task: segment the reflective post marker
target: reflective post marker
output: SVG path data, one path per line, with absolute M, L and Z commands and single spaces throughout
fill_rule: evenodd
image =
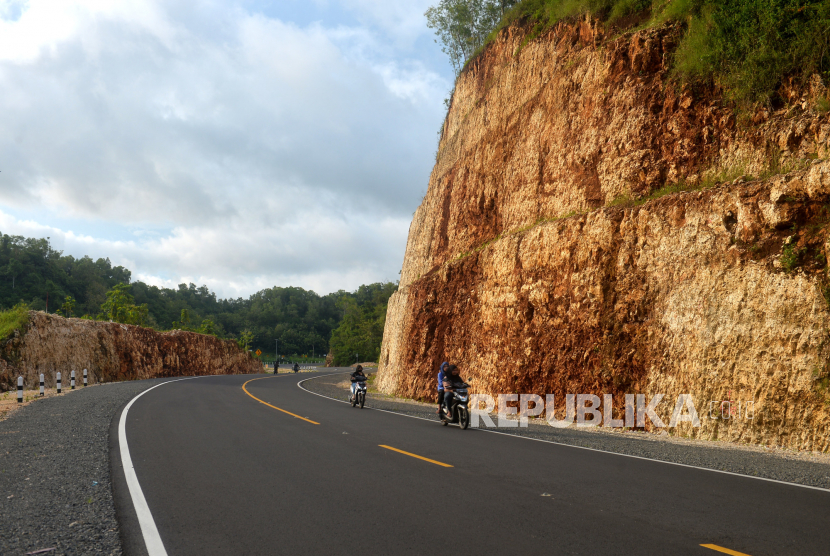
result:
M 44 374 L 40 373 L 40 396 L 43 397 L 45 393 L 44 380 Z
M 75 372 L 73 369 L 71 372 L 71 390 L 74 390 L 75 388 Z
M 83 385 L 86 387 L 88 385 L 87 374 L 87 370 L 86 367 L 83 371 Z
M 61 392 L 61 373 L 59 372 L 58 371 L 56 376 L 57 386 L 57 393 L 60 394 Z
M 23 377 L 19 375 L 18 380 L 17 389 L 17 393 L 18 403 L 22 403 L 23 399 Z

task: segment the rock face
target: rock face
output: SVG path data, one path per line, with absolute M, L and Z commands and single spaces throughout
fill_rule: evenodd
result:
M 63 388 L 69 388 L 70 370 L 76 370 L 76 385 L 82 385 L 82 369 L 87 368 L 89 383 L 144 379 L 160 377 L 255 373 L 263 371 L 261 363 L 239 348 L 233 341 L 221 340 L 211 336 L 183 331 L 160 332 L 136 326 L 61 317 L 40 312 L 30 312 L 30 320 L 25 333 L 8 339 L 2 347 L 2 357 L 0 361 L 0 389 L 6 390 L 15 387 L 17 377 L 22 375 L 27 389 L 37 387 L 40 372 L 44 374 L 47 387 L 55 386 L 56 372 L 61 371 Z
M 525 31 L 509 28 L 459 77 L 427 194 L 412 221 L 399 291 L 390 299 L 377 383 L 381 390 L 410 397 L 433 398 L 437 365 L 448 358 L 475 380 L 473 392 L 493 394 L 555 394 L 560 409 L 563 394 L 614 394 L 614 418 L 623 414 L 623 394 L 666 394 L 656 413 L 668 424 L 678 394 L 690 393 L 701 418 L 701 428 L 680 424 L 677 432 L 698 437 L 776 444 L 805 449 L 830 450 L 830 350 L 826 240 L 830 215 L 830 163 L 822 161 L 830 149 L 830 119 L 815 109 L 815 99 L 827 91 L 816 77 L 807 88 L 791 89 L 791 105 L 776 111 L 761 111 L 741 126 L 713 89 L 690 92 L 669 82 L 668 62 L 680 32 L 671 26 L 606 40 L 590 21 L 560 26 L 523 46 Z M 688 190 L 649 200 L 649 195 L 671 183 Z

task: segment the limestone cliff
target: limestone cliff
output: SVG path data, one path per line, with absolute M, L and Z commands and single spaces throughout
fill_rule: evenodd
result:
M 55 384 L 56 372 L 61 371 L 64 388 L 68 388 L 70 371 L 76 370 L 76 383 L 81 385 L 82 369 L 87 368 L 90 383 L 143 379 L 159 377 L 254 373 L 263 371 L 261 363 L 242 350 L 233 342 L 206 335 L 182 331 L 160 332 L 136 326 L 61 317 L 40 312 L 32 312 L 24 334 L 17 333 L 2 343 L 0 365 L 0 390 L 13 388 L 18 376 L 23 376 L 27 388 L 37 387 L 40 372 L 44 374 L 47 385 L 52 388 Z
M 740 123 L 713 87 L 690 90 L 670 82 L 669 61 L 680 31 L 672 26 L 608 38 L 589 21 L 561 25 L 525 45 L 526 30 L 508 28 L 459 78 L 446 121 L 428 191 L 411 224 L 399 291 L 390 299 L 378 376 L 379 389 L 405 396 L 433 398 L 435 372 L 442 359 L 458 363 L 480 393 L 615 393 L 615 418 L 625 393 L 667 394 L 660 413 L 666 421 L 678 393 L 691 393 L 702 415 L 713 401 L 755 402 L 752 419 L 703 419 L 701 429 L 679 431 L 689 435 L 830 450 L 829 338 L 830 324 L 826 269 L 830 190 L 830 118 L 816 110 L 816 99 L 827 91 L 817 77 L 806 87 L 785 87 L 791 103 L 777 111 L 762 109 Z M 674 183 L 676 193 L 660 197 Z

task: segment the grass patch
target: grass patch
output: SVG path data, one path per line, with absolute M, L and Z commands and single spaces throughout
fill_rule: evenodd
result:
M 622 194 L 614 198 L 608 205 L 610 207 L 630 206 L 634 203 L 634 199 L 632 198 L 630 194 Z
M 29 307 L 25 304 L 20 303 L 11 309 L 0 312 L 0 340 L 8 338 L 17 330 L 23 332 L 29 321 Z
M 575 18 L 589 14 L 604 23 L 608 29 L 626 30 L 659 26 L 671 22 L 680 22 L 686 29 L 673 58 L 673 74 L 682 81 L 720 84 L 728 99 L 740 105 L 751 105 L 758 102 L 770 103 L 778 100 L 776 92 L 785 76 L 798 76 L 804 83 L 814 72 L 830 77 L 830 0 L 523 0 L 508 11 L 500 23 L 467 62 L 474 60 L 502 29 L 514 24 L 527 26 L 531 29 L 516 52 L 561 21 Z M 823 99 L 818 109 L 830 110 L 830 101 Z
M 699 189 L 706 189 L 722 183 L 731 182 L 737 179 L 742 178 L 747 181 L 753 181 L 757 177 L 749 172 L 749 164 L 745 159 L 727 164 L 722 164 L 714 166 L 702 172 Z M 762 172 L 761 180 L 778 173 L 780 169 L 780 153 L 777 154 L 773 153 L 771 157 L 766 171 Z
M 806 248 L 797 249 L 794 243 L 789 243 L 782 248 L 782 253 L 780 259 L 779 259 L 783 270 L 788 273 L 791 272 L 800 266 L 802 257 L 806 250 Z
M 805 159 L 797 158 L 791 158 L 784 160 L 781 150 L 776 149 L 769 155 L 769 162 L 766 169 L 759 175 L 759 179 L 766 179 L 775 175 L 783 174 L 787 174 L 791 172 L 805 169 L 809 167 L 813 159 L 809 156 Z
M 453 261 L 461 260 L 474 253 L 478 253 L 492 244 L 498 241 L 504 237 L 520 234 L 530 230 L 543 223 L 559 221 L 574 216 L 587 213 L 589 211 L 570 211 L 562 215 L 551 217 L 542 217 L 533 222 L 506 232 L 501 233 L 495 237 L 490 239 L 470 251 L 462 252 L 455 256 Z
M 606 206 L 609 207 L 623 207 L 623 208 L 643 205 L 648 202 L 669 195 L 686 191 L 700 190 L 710 186 L 709 182 L 705 182 L 699 185 L 693 185 L 681 179 L 680 181 L 666 185 L 659 189 L 653 191 L 648 195 L 637 198 L 632 197 L 629 193 L 619 195 Z
M 629 193 L 619 195 L 606 205 L 593 210 L 614 207 L 626 208 L 640 206 L 651 201 L 670 195 L 690 191 L 700 191 L 741 178 L 747 181 L 758 179 L 766 179 L 774 175 L 783 174 L 808 167 L 812 162 L 808 159 L 792 159 L 782 162 L 781 152 L 777 151 L 772 154 L 767 168 L 757 178 L 748 172 L 748 164 L 743 161 L 724 166 L 717 166 L 703 172 L 703 178 L 697 183 L 691 183 L 683 179 L 666 185 L 644 196 L 635 198 Z M 512 230 L 502 233 L 471 250 L 458 253 L 452 261 L 458 261 L 482 250 L 504 237 L 523 233 L 541 224 L 565 219 L 573 216 L 590 212 L 588 209 L 580 211 L 572 211 L 555 217 L 542 217 L 533 222 Z M 789 273 L 800 265 L 807 248 L 795 249 L 795 244 L 784 246 L 780 261 L 784 270 Z M 825 216 L 816 226 L 816 230 L 823 228 L 824 224 L 830 220 L 830 204 L 823 206 Z M 827 262 L 823 252 L 815 256 L 818 265 L 825 266 Z M 760 251 L 761 245 L 752 245 L 748 250 L 754 254 Z M 828 305 L 830 305 L 830 289 L 827 289 Z M 783 199 L 794 201 L 798 199 Z
M 825 405 L 830 405 L 830 377 L 826 376 L 826 373 L 822 373 L 820 369 L 816 368 L 813 371 L 813 377 L 814 383 L 813 387 L 815 392 L 824 399 Z

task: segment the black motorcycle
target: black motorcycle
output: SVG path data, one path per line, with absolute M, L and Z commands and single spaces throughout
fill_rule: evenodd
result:
M 470 415 L 468 406 L 469 400 L 468 390 L 469 386 L 467 383 L 454 388 L 449 414 L 448 415 L 444 404 L 442 404 L 439 416 L 444 427 L 450 424 L 458 424 L 461 429 L 467 429 L 470 422 Z

